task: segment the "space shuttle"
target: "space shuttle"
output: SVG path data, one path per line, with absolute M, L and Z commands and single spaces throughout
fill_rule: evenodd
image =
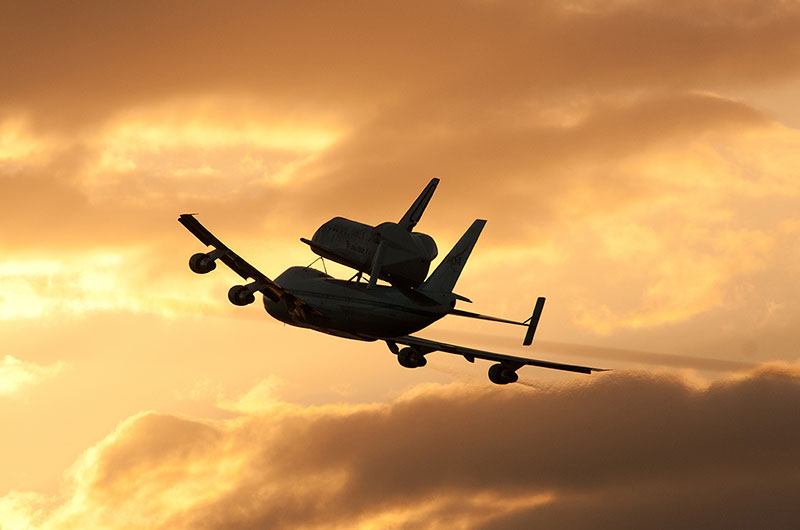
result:
M 317 255 L 356 270 L 359 276 L 364 273 L 369 275 L 369 286 L 373 287 L 379 278 L 399 288 L 412 289 L 420 286 L 426 279 L 432 261 L 437 257 L 438 249 L 432 237 L 426 234 L 413 231 L 425 210 L 439 182 L 439 178 L 433 178 L 398 222 L 386 222 L 373 226 L 341 217 L 335 217 L 321 225 L 310 240 L 301 238 Z

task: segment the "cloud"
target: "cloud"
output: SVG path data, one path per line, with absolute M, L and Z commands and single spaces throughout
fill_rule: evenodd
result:
M 27 2 L 6 11 L 0 57 L 10 74 L 0 93 L 7 106 L 35 109 L 39 119 L 76 124 L 99 119 L 120 108 L 160 99 L 218 92 L 255 94 L 278 105 L 308 108 L 341 107 L 354 112 L 417 94 L 468 95 L 479 101 L 524 97 L 532 93 L 548 98 L 577 91 L 591 92 L 635 85 L 687 87 L 698 84 L 759 82 L 796 72 L 799 13 L 793 2 L 738 1 L 735 16 L 727 3 L 715 2 L 668 4 L 661 1 L 618 2 L 610 6 L 589 2 L 481 2 L 453 0 L 444 3 L 410 2 L 401 7 L 385 1 L 361 5 L 317 5 L 300 8 L 288 2 L 246 2 L 224 7 L 208 1 L 166 7 L 156 1 L 123 6 L 92 2 L 62 8 L 43 2 Z
M 273 407 L 280 405 L 281 401 L 276 396 L 276 389 L 286 382 L 276 376 L 272 375 L 259 383 L 246 393 L 236 399 L 232 399 L 223 397 L 219 399 L 218 407 L 222 409 L 245 414 L 257 414 L 266 411 Z
M 794 236 L 783 228 L 794 210 L 785 205 L 796 198 L 787 168 L 800 167 L 797 132 L 777 125 L 747 104 L 708 93 L 686 92 L 584 102 L 567 121 L 541 121 L 538 111 L 507 121 L 487 111 L 468 124 L 470 106 L 456 102 L 427 113 L 404 106 L 351 129 L 282 117 L 272 124 L 249 127 L 244 107 L 234 105 L 227 122 L 218 99 L 201 99 L 132 110 L 118 120 L 80 137 L 70 146 L 30 139 L 32 145 L 51 145 L 40 158 L 30 153 L 14 160 L 15 168 L 5 170 L 0 217 L 16 227 L 0 236 L 17 263 L 29 263 L 32 272 L 3 280 L 17 314 L 38 315 L 52 309 L 83 310 L 124 308 L 165 314 L 212 311 L 211 284 L 186 274 L 186 258 L 200 248 L 174 220 L 180 211 L 196 211 L 221 238 L 273 276 L 291 264 L 312 261 L 295 237 L 309 234 L 326 219 L 337 214 L 372 223 L 399 217 L 424 183 L 410 185 L 409 178 L 439 167 L 442 185 L 420 228 L 436 236 L 443 255 L 449 242 L 475 215 L 491 219 L 470 269 L 477 269 L 483 259 L 505 269 L 517 254 L 526 256 L 519 281 L 540 281 L 542 270 L 532 276 L 530 249 L 545 247 L 556 258 L 550 283 L 566 286 L 571 306 L 563 319 L 598 334 L 671 325 L 738 303 L 734 291 L 756 275 L 791 257 L 783 250 Z M 269 144 L 280 131 L 309 131 L 311 143 L 288 143 L 276 151 Z M 227 141 L 206 133 L 217 121 L 225 132 L 244 126 L 239 135 Z M 57 274 L 35 274 L 35 264 L 47 261 L 56 265 Z M 221 293 L 235 280 L 223 273 L 212 276 Z M 289 180 L 273 180 L 264 168 L 270 164 Z M 101 264 L 103 255 L 117 257 L 115 266 Z M 262 118 L 272 115 L 254 103 Z M 332 142 L 314 143 L 320 134 Z
M 437 175 L 461 187 L 451 201 L 466 209 L 493 202 L 504 204 L 492 220 L 510 233 L 545 226 L 555 216 L 610 209 L 657 195 L 664 187 L 637 178 L 638 164 L 621 168 L 619 162 L 680 138 L 697 139 L 720 129 L 761 129 L 769 120 L 745 104 L 692 92 L 792 75 L 795 68 L 800 16 L 792 3 L 741 1 L 736 16 L 717 2 L 666 7 L 661 1 L 619 2 L 602 8 L 593 2 L 524 4 L 509 2 L 410 3 L 399 9 L 391 3 L 299 9 L 290 5 L 245 3 L 223 8 L 211 2 L 193 3 L 188 11 L 145 2 L 134 8 L 95 3 L 65 9 L 34 1 L 10 10 L 5 19 L 7 46 L 0 47 L 14 74 L 0 90 L 9 118 L 0 127 L 14 157 L 14 178 L 8 179 L 4 215 L 53 239 L 73 238 L 91 226 L 94 238 L 147 237 L 160 226 L 153 221 L 183 208 L 235 217 L 239 225 L 256 226 L 267 213 L 295 225 L 310 214 L 357 210 L 371 217 L 407 207 L 405 181 Z M 41 145 L 50 146 L 50 163 L 34 169 L 17 159 L 42 161 Z M 364 200 L 377 186 L 391 202 Z M 52 215 L 69 207 L 69 219 Z M 532 211 L 521 224 L 518 211 Z M 275 183 L 293 183 L 287 191 Z M 99 228 L 114 224 L 112 234 Z M 24 42 L 26 54 L 14 52 Z M 27 118 L 29 132 L 18 124 Z
M 708 94 L 679 93 L 675 94 L 653 94 L 616 101 L 590 101 L 580 104 L 580 116 L 555 124 L 540 115 L 540 106 L 510 102 L 497 110 L 500 117 L 485 109 L 475 111 L 473 102 L 459 101 L 442 104 L 433 99 L 421 110 L 416 100 L 365 124 L 321 154 L 304 171 L 314 177 L 308 188 L 298 186 L 297 202 L 319 211 L 332 211 L 331 194 L 337 194 L 336 209 L 360 212 L 373 218 L 386 217 L 386 210 L 402 212 L 413 197 L 406 198 L 409 178 L 423 180 L 432 173 L 444 180 L 438 197 L 446 193 L 448 200 L 434 199 L 436 208 L 452 212 L 467 211 L 491 212 L 492 223 L 498 223 L 511 238 L 535 226 L 540 230 L 558 216 L 587 217 L 608 213 L 676 191 L 675 183 L 641 174 L 658 157 L 660 168 L 674 164 L 670 159 L 717 139 L 723 146 L 734 142 L 744 131 L 759 131 L 769 126 L 769 119 L 743 103 Z M 385 201 L 366 202 L 367 193 L 375 194 L 377 178 Z M 696 153 L 700 161 L 717 160 L 712 146 L 710 152 Z M 512 109 L 519 111 L 512 119 L 502 114 Z M 571 104 L 566 103 L 561 112 L 571 114 Z M 340 189 L 355 190 L 345 195 Z
M 41 381 L 54 376 L 63 369 L 63 363 L 59 362 L 48 366 L 42 366 L 29 362 L 18 359 L 10 355 L 6 355 L 0 363 L 0 396 L 9 395 L 13 395 L 18 392 Z
M 275 406 L 229 420 L 207 421 L 150 412 L 128 418 L 115 432 L 85 454 L 72 470 L 72 486 L 58 507 L 30 514 L 35 528 L 57 528 L 149 526 L 155 528 L 353 528 L 380 521 L 410 528 L 437 528 L 454 523 L 483 528 L 525 528 L 556 524 L 565 528 L 678 527 L 730 528 L 731 521 L 766 522 L 769 527 L 789 527 L 797 514 L 792 493 L 799 484 L 790 464 L 799 458 L 800 424 L 791 407 L 800 401 L 800 375 L 791 368 L 772 367 L 698 389 L 673 376 L 629 372 L 597 377 L 532 391 L 522 387 L 432 386 L 415 390 L 390 403 L 342 407 Z M 23 517 L 25 503 L 10 503 L 16 517 Z

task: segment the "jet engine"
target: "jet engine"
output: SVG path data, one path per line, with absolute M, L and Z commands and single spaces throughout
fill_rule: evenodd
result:
M 407 368 L 413 368 L 422 367 L 427 364 L 427 360 L 423 354 L 414 348 L 410 347 L 405 347 L 400 349 L 397 355 L 397 358 L 400 365 Z
M 434 240 L 426 234 L 412 231 L 425 209 L 438 183 L 438 179 L 434 177 L 398 223 L 388 222 L 373 226 L 340 217 L 336 217 L 325 223 L 316 231 L 311 240 L 301 239 L 318 255 L 370 275 L 370 284 L 372 287 L 379 278 L 400 287 L 412 288 L 420 286 L 427 276 L 432 261 L 436 258 L 438 251 Z
M 202 253 L 198 253 L 191 256 L 189 263 L 190 269 L 197 274 L 205 274 L 212 271 L 217 267 L 214 259 L 210 258 L 208 254 Z
M 230 288 L 228 295 L 229 301 L 235 305 L 242 306 L 249 305 L 255 301 L 254 290 L 255 284 L 250 284 L 248 285 L 236 285 Z
M 498 363 L 491 366 L 488 373 L 490 379 L 494 384 L 502 385 L 516 382 L 518 379 L 518 375 L 514 369 L 506 367 L 502 363 Z

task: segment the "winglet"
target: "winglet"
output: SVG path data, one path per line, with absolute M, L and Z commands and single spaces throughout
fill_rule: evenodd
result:
M 433 194 L 439 182 L 439 178 L 432 178 L 431 180 L 399 222 L 398 225 L 406 229 L 407 229 L 410 233 L 419 221 Z
M 537 301 L 528 325 L 528 329 L 523 342 L 524 347 L 531 345 L 545 302 L 545 297 L 539 297 Z

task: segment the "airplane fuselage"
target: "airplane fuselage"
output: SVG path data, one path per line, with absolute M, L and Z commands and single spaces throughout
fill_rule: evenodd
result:
M 288 269 L 275 279 L 275 283 L 298 298 L 319 310 L 322 315 L 299 315 L 290 311 L 282 300 L 275 302 L 265 295 L 264 306 L 269 315 L 285 323 L 342 337 L 361 340 L 373 340 L 403 336 L 421 330 L 450 312 L 453 300 L 448 299 L 438 304 L 427 304 L 416 301 L 396 287 L 379 285 L 369 288 L 366 283 L 336 279 L 316 269 L 298 266 Z

